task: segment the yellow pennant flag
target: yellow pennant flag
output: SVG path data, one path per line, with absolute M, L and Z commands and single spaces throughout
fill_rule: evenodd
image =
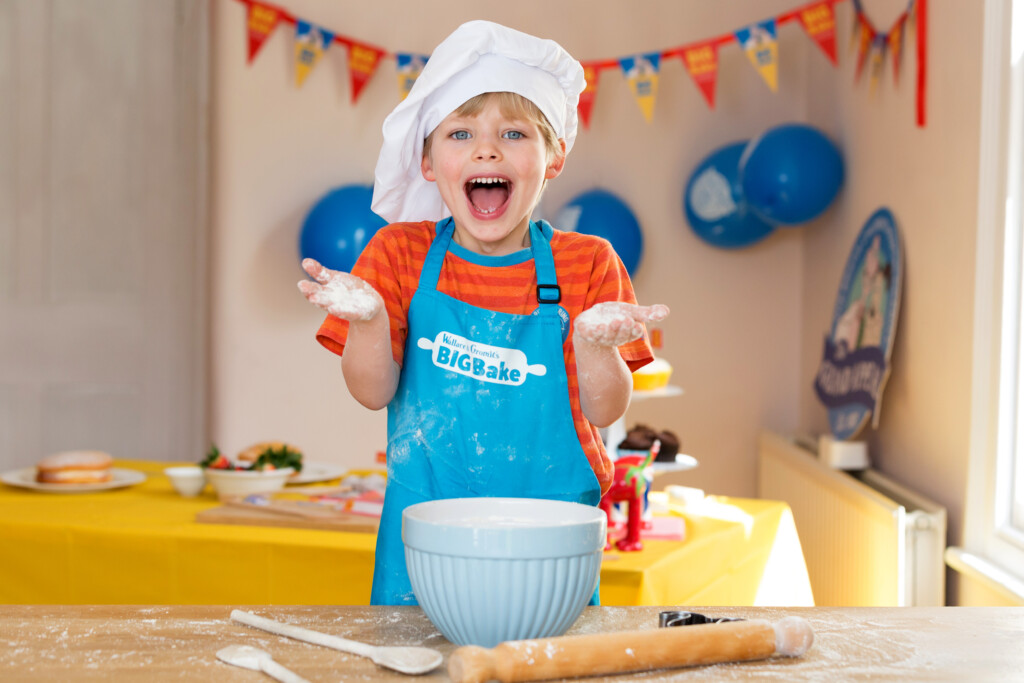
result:
M 423 55 L 410 53 L 398 53 L 396 56 L 398 85 L 400 96 L 403 99 L 407 96 L 417 78 L 420 74 L 427 61 L 428 57 Z
M 316 65 L 334 38 L 334 34 L 308 22 L 297 19 L 296 24 L 295 49 L 296 85 L 301 87 L 308 75 Z
M 749 26 L 734 32 L 736 40 L 746 53 L 752 64 L 768 85 L 773 92 L 777 90 L 777 73 L 778 49 L 775 19 L 770 19 Z
M 877 88 L 882 75 L 888 44 L 888 36 L 884 34 L 877 34 L 872 41 L 871 72 L 870 90 L 873 94 Z
M 656 98 L 660 63 L 660 53 L 654 52 L 620 59 L 619 62 L 622 69 L 636 100 L 648 122 L 652 121 L 654 103 Z

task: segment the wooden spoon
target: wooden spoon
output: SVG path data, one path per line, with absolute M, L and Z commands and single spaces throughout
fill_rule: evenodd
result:
M 243 624 L 279 635 L 369 658 L 376 664 L 405 674 L 416 675 L 426 673 L 440 666 L 443 661 L 443 655 L 438 651 L 423 647 L 402 647 L 374 646 L 310 630 L 290 624 L 279 622 L 239 610 L 232 610 L 231 619 Z
M 274 661 L 269 653 L 261 649 L 246 645 L 231 645 L 219 650 L 216 654 L 217 658 L 229 664 L 252 670 L 261 671 L 283 683 L 309 683 L 309 681 Z

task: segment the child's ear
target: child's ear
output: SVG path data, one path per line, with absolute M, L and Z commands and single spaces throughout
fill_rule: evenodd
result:
M 432 182 L 436 181 L 436 177 L 432 169 L 432 165 L 429 158 L 429 155 L 424 155 L 421 160 L 421 172 L 425 180 Z
M 564 139 L 559 139 L 560 150 L 549 163 L 546 170 L 545 177 L 547 179 L 552 179 L 558 176 L 563 170 L 566 158 L 566 145 Z

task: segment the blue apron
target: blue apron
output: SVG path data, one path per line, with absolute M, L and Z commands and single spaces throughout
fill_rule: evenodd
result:
M 402 511 L 411 504 L 437 499 L 480 496 L 544 498 L 598 505 L 600 486 L 579 441 L 571 411 L 563 351 L 563 316 L 550 244 L 551 226 L 530 222 L 531 250 L 537 273 L 539 309 L 532 315 L 507 314 L 472 306 L 436 290 L 439 276 L 455 230 L 451 218 L 437 223 L 437 235 L 428 252 L 408 314 L 408 333 L 403 367 L 395 397 L 388 407 L 387 485 L 377 541 L 371 605 L 417 605 L 409 580 L 401 535 Z M 479 263 L 508 266 L 531 257 L 524 252 L 501 257 L 484 257 L 454 245 L 459 254 Z

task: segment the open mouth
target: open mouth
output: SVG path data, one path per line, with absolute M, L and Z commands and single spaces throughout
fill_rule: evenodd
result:
M 496 176 L 484 176 L 471 179 L 465 185 L 465 192 L 470 204 L 474 211 L 482 216 L 491 216 L 499 213 L 502 208 L 507 204 L 511 193 L 512 186 L 508 179 Z

